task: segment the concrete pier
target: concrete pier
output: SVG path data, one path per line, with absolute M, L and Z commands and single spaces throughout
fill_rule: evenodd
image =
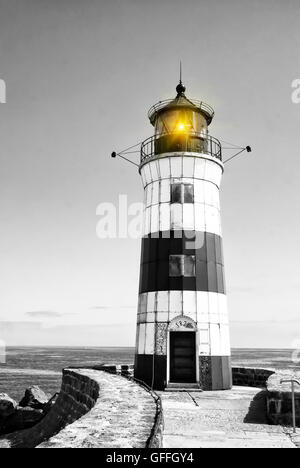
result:
M 162 403 L 165 424 L 163 436 L 163 448 L 295 448 L 288 431 L 281 426 L 271 426 L 267 424 L 265 397 L 264 393 L 260 388 L 235 387 L 231 390 L 212 392 L 160 392 Z

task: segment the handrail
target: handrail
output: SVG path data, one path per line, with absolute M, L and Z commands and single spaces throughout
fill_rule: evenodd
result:
M 295 383 L 299 385 L 300 387 L 300 381 L 299 381 L 296 379 L 292 379 L 288 380 L 281 380 L 280 384 L 281 382 L 281 384 L 286 383 Z
M 209 135 L 204 135 L 198 132 L 190 132 L 182 134 L 182 141 L 181 142 L 178 149 L 174 149 L 171 144 L 171 149 L 164 145 L 164 140 L 173 137 L 181 137 L 179 133 L 175 132 L 171 132 L 152 136 L 143 141 L 141 145 L 141 165 L 150 160 L 157 155 L 168 152 L 187 152 L 207 154 L 222 161 L 222 149 L 221 144 L 218 139 Z
M 296 379 L 292 378 L 294 379 L 282 379 L 280 382 L 280 384 L 287 383 L 291 383 L 292 397 L 292 405 L 293 423 L 293 432 L 296 433 L 296 414 L 295 395 L 295 384 L 299 385 L 300 387 L 300 382 Z

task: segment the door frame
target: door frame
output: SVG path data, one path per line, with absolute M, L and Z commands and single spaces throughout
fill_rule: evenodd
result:
M 181 315 L 172 320 L 169 325 L 167 333 L 167 386 L 170 382 L 170 361 L 171 357 L 170 340 L 170 333 L 172 332 L 176 333 L 177 332 L 191 332 L 195 333 L 195 357 L 196 373 L 195 371 L 196 379 L 195 383 L 199 383 L 200 379 L 199 358 L 199 333 L 196 322 L 189 317 Z

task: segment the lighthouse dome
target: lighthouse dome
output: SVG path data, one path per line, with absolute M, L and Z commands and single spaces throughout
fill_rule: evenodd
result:
M 161 101 L 151 107 L 148 113 L 149 120 L 154 127 L 160 127 L 159 120 L 167 121 L 169 116 L 173 121 L 175 119 L 179 121 L 181 117 L 180 113 L 184 112 L 189 112 L 189 120 L 191 119 L 198 122 L 202 121 L 200 127 L 207 126 L 211 123 L 214 115 L 214 110 L 207 104 L 201 101 L 187 98 L 185 94 L 186 88 L 181 81 L 180 81 L 176 88 L 177 96 L 173 99 Z M 194 131 L 200 131 L 199 124 L 194 129 Z M 165 129 L 166 132 L 171 132 L 175 129 Z

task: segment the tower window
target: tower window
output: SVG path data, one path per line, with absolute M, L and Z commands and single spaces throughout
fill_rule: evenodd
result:
M 172 184 L 171 185 L 171 203 L 194 203 L 194 188 L 193 184 L 178 183 L 174 183 Z
M 195 255 L 169 255 L 169 277 L 195 277 Z
M 194 203 L 194 188 L 193 184 L 183 184 L 184 198 L 184 203 Z

